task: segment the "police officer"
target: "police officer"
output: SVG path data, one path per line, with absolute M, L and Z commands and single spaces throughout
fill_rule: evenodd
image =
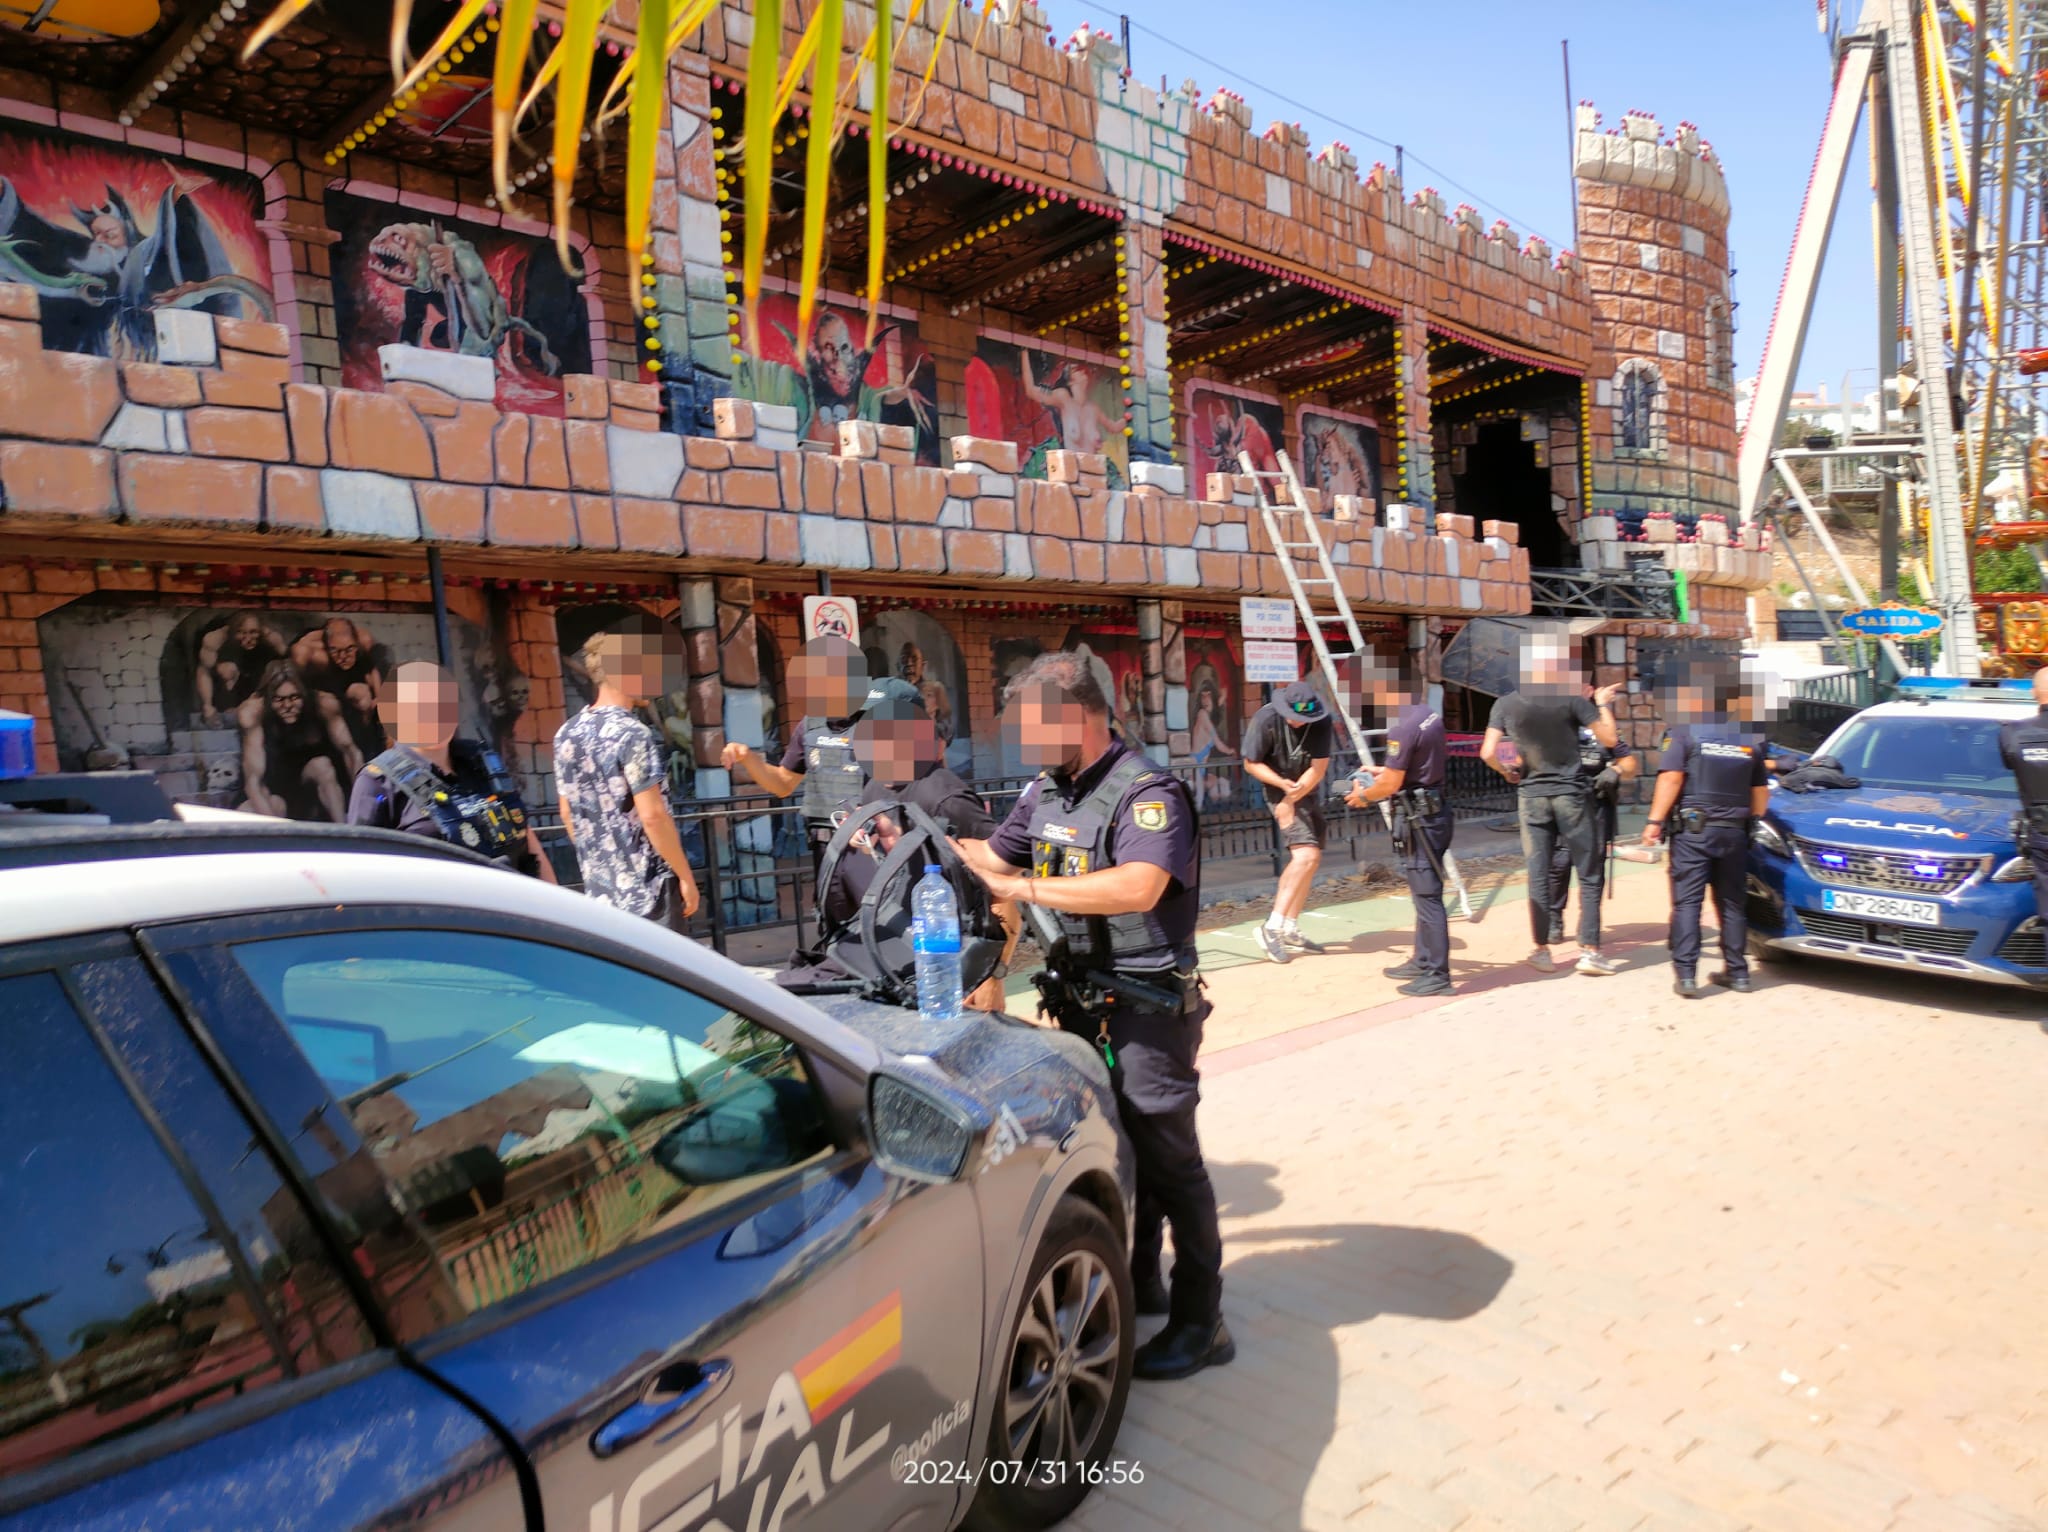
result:
M 1136 1352 L 1135 1376 L 1155 1380 L 1181 1378 L 1233 1359 L 1236 1348 L 1221 1316 L 1221 1243 L 1215 1196 L 1196 1136 L 1197 1055 L 1210 1005 L 1203 996 L 1194 943 L 1199 884 L 1196 810 L 1184 785 L 1120 742 L 1111 729 L 1111 706 L 1084 655 L 1065 650 L 1041 656 L 1009 686 L 1005 725 L 1023 759 L 1043 770 L 987 842 L 962 842 L 962 853 L 996 898 L 1043 907 L 1055 917 L 1074 966 L 1100 983 L 1060 1024 L 1089 1036 L 1102 1050 L 1136 1162 L 1139 1204 L 1132 1267 L 1140 1313 L 1167 1313 L 1169 1324 Z M 1175 1252 L 1170 1295 L 1160 1281 L 1163 1224 L 1171 1224 Z
M 1410 959 L 1386 970 L 1388 976 L 1403 979 L 1398 992 L 1412 997 L 1450 994 L 1448 917 L 1444 901 L 1444 860 L 1453 840 L 1453 818 L 1446 791 L 1447 752 L 1442 717 L 1403 684 L 1395 671 L 1381 670 L 1366 679 L 1382 710 L 1390 715 L 1384 768 L 1361 767 L 1345 800 L 1353 808 L 1391 800 L 1395 849 L 1415 907 L 1415 949 Z
M 870 692 L 864 656 L 844 638 L 824 637 L 806 643 L 804 654 L 790 664 L 787 679 L 791 708 L 801 720 L 791 733 L 780 764 L 766 760 L 745 743 L 728 742 L 721 757 L 727 769 L 740 769 L 757 786 L 782 799 L 801 792 L 800 808 L 815 870 L 834 831 L 859 800 L 868 780 L 855 747 L 854 728 Z M 914 692 L 906 683 L 884 682 Z
M 1602 744 L 1590 728 L 1579 729 L 1579 767 L 1600 819 L 1600 845 L 1610 847 L 1618 834 L 1618 807 L 1621 784 L 1638 778 L 1641 763 L 1634 753 Z M 1564 941 L 1564 922 L 1572 876 L 1573 861 L 1570 844 L 1560 840 L 1554 850 L 1552 863 L 1550 935 L 1554 944 Z M 1611 884 L 1611 879 L 1603 883 L 1602 896 Z
M 1674 992 L 1688 1000 L 1702 993 L 1695 977 L 1701 946 L 1701 909 L 1710 884 L 1716 897 L 1724 968 L 1711 974 L 1709 981 L 1743 994 L 1751 990 L 1747 961 L 1746 878 L 1751 822 L 1765 814 L 1769 793 L 1766 743 L 1762 735 L 1737 723 L 1707 721 L 1709 702 L 1723 717 L 1735 697 L 1733 684 L 1725 680 L 1676 687 L 1669 709 L 1675 721 L 1664 740 L 1649 819 L 1641 835 L 1644 845 L 1656 845 L 1669 833 L 1672 911 L 1669 940 L 1675 972 Z
M 2048 924 L 2048 667 L 2035 671 L 2032 690 L 2040 710 L 2035 717 L 2002 724 L 1999 737 L 2001 756 L 2017 780 L 2022 807 L 2016 826 L 2021 846 L 2031 861 L 2037 913 Z
M 460 718 L 459 692 L 449 672 L 430 662 L 413 662 L 398 667 L 388 715 L 396 743 L 365 765 L 354 782 L 346 816 L 347 823 L 404 831 L 465 846 L 549 882 L 557 881 L 551 864 L 539 844 L 514 781 L 495 751 L 456 736 Z

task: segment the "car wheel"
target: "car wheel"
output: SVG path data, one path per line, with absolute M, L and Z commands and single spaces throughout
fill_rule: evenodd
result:
M 986 1447 L 989 1468 L 963 1525 L 970 1532 L 1025 1532 L 1053 1525 L 1079 1507 L 1114 1448 L 1131 1383 L 1135 1308 L 1126 1252 L 1105 1214 L 1079 1198 L 1067 1198 L 1057 1207 L 1036 1256 L 1006 1340 Z

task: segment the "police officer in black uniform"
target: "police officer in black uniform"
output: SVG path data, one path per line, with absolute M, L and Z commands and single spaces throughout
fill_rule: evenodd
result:
M 1579 728 L 1579 768 L 1600 819 L 1602 846 L 1611 846 L 1618 835 L 1618 809 L 1621 784 L 1639 776 L 1639 758 L 1623 748 L 1604 746 L 1590 728 Z M 1551 886 L 1551 937 L 1555 944 L 1564 941 L 1565 921 L 1573 868 L 1571 846 L 1560 839 L 1553 853 Z M 1613 887 L 1611 877 L 1602 884 L 1602 896 Z
M 533 830 L 516 784 L 495 750 L 457 737 L 460 718 L 459 692 L 449 672 L 430 662 L 413 662 L 399 667 L 387 706 L 395 744 L 364 765 L 352 788 L 346 823 L 403 831 L 458 844 L 549 882 L 557 880 Z
M 1415 997 L 1450 994 L 1448 914 L 1444 902 L 1444 859 L 1452 843 L 1454 823 L 1446 791 L 1447 751 L 1442 717 L 1388 669 L 1369 674 L 1366 681 L 1383 711 L 1389 715 L 1385 765 L 1377 769 L 1360 767 L 1345 801 L 1354 808 L 1390 800 L 1395 850 L 1415 905 L 1415 950 L 1409 959 L 1386 970 L 1388 976 L 1405 980 L 1398 992 Z
M 2030 861 L 2037 911 L 2044 923 L 2048 923 L 2048 667 L 2035 671 L 2032 690 L 2040 710 L 2035 717 L 2002 724 L 1999 737 L 2001 756 L 2017 780 L 2022 807 L 2015 825 L 2017 840 Z
M 743 742 L 728 742 L 721 757 L 727 769 L 741 769 L 756 786 L 784 799 L 801 791 L 800 806 L 815 870 L 835 830 L 858 801 L 869 780 L 855 749 L 854 728 L 870 693 L 865 659 L 860 650 L 844 639 L 829 637 L 808 641 L 803 655 L 791 663 L 787 678 L 791 710 L 800 716 L 779 763 L 770 762 Z M 883 682 L 882 687 L 898 686 L 914 692 L 905 682 Z
M 1140 1312 L 1168 1313 L 1169 1323 L 1136 1352 L 1135 1375 L 1155 1380 L 1180 1378 L 1233 1359 L 1236 1348 L 1221 1316 L 1221 1243 L 1215 1196 L 1196 1135 L 1197 1055 L 1210 1006 L 1202 992 L 1194 941 L 1199 889 L 1197 813 L 1185 785 L 1124 745 L 1112 732 L 1110 704 L 1084 655 L 1068 651 L 1043 655 L 1009 686 L 1005 723 L 1025 761 L 1044 768 L 989 840 L 962 842 L 962 853 L 996 898 L 1041 907 L 1056 920 L 1060 938 L 1047 968 L 1073 977 L 1065 992 L 1040 984 L 1057 1022 L 1093 1041 L 1102 1051 L 1136 1160 L 1139 1204 L 1132 1265 Z M 1163 1224 L 1171 1224 L 1175 1252 L 1170 1295 L 1160 1281 Z
M 1750 991 L 1747 959 L 1746 878 L 1751 823 L 1765 813 L 1769 793 L 1767 745 L 1761 733 L 1734 722 L 1708 721 L 1709 709 L 1723 719 L 1737 698 L 1735 682 L 1726 677 L 1679 685 L 1667 708 L 1675 720 L 1664 740 L 1649 819 L 1641 835 L 1644 845 L 1656 845 L 1669 834 L 1672 911 L 1669 940 L 1675 972 L 1674 992 L 1693 999 L 1702 992 L 1695 976 L 1701 948 L 1701 907 L 1710 884 L 1716 897 L 1724 969 L 1711 973 L 1709 981 L 1743 994 Z

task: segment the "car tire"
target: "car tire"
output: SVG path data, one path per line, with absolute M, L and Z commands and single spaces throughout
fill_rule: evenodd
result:
M 1108 1218 L 1097 1207 L 1077 1197 L 1067 1197 L 1055 1209 L 1005 1334 L 985 1450 L 989 1469 L 963 1523 L 963 1532 L 1036 1532 L 1070 1515 L 1102 1479 L 1120 1427 L 1133 1372 L 1135 1305 L 1126 1249 Z M 1057 1454 L 1045 1438 L 1058 1424 L 1048 1417 L 1058 1406 L 1072 1426 L 1072 1460 L 1048 1471 L 1027 1471 Z M 1048 1349 L 1055 1337 L 1064 1342 L 1060 1354 Z M 1043 1385 L 1031 1411 L 1033 1382 Z

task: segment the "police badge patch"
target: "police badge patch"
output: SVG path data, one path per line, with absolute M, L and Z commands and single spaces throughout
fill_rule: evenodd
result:
M 1400 754 L 1402 747 L 1401 742 L 1397 740 L 1392 740 L 1388 742 L 1387 753 L 1390 759 Z
M 1162 801 L 1147 801 L 1134 804 L 1132 810 L 1133 820 L 1137 827 L 1143 830 L 1156 832 L 1165 830 L 1168 822 L 1166 804 Z

